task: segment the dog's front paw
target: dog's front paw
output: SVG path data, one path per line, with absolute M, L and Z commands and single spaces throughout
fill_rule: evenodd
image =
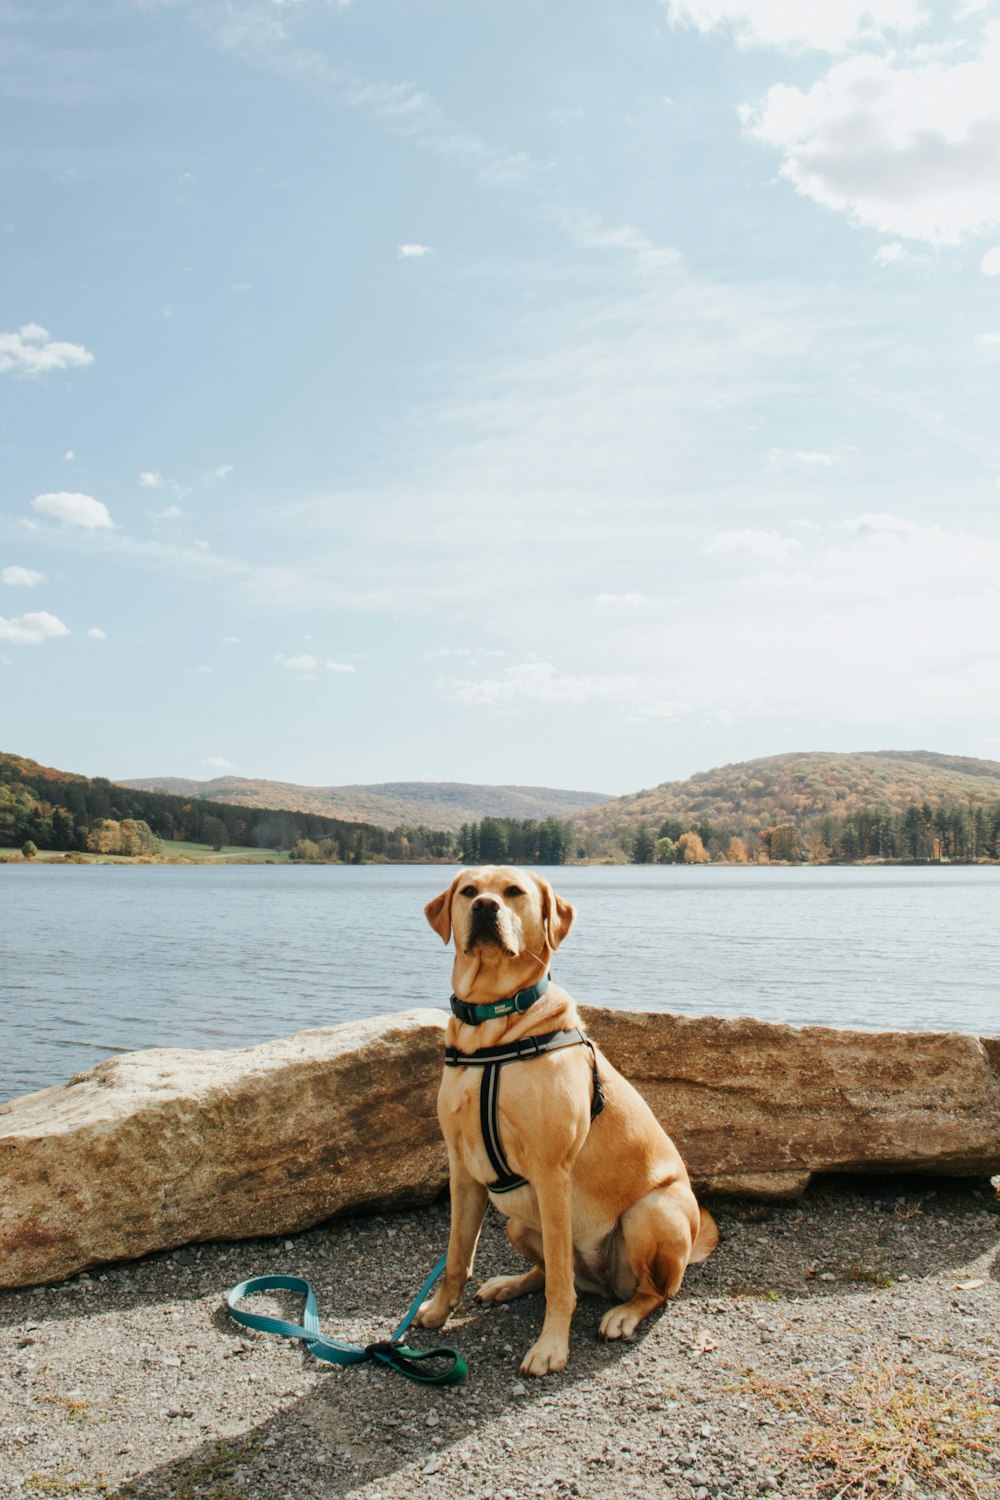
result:
M 421 1304 L 413 1320 L 414 1326 L 430 1328 L 439 1328 L 443 1326 L 453 1310 L 452 1304 L 438 1293 Z
M 568 1341 L 547 1337 L 543 1334 L 527 1352 L 520 1367 L 520 1373 L 524 1375 L 541 1376 L 563 1370 L 568 1362 Z
M 610 1309 L 604 1316 L 600 1325 L 600 1337 L 606 1341 L 631 1338 L 640 1320 L 640 1314 L 627 1302 Z

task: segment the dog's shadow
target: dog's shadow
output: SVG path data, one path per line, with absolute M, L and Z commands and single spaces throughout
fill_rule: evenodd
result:
M 335 1496 L 400 1471 L 398 1493 L 416 1492 L 466 1438 L 516 1416 L 512 1434 L 533 1428 L 545 1407 L 578 1381 L 589 1380 L 635 1356 L 657 1315 L 643 1323 L 634 1340 L 603 1343 L 596 1333 L 606 1302 L 583 1295 L 572 1324 L 569 1366 L 565 1371 L 539 1380 L 519 1375 L 521 1358 L 540 1333 L 545 1301 L 539 1293 L 507 1304 L 480 1306 L 469 1289 L 458 1312 L 443 1330 L 410 1330 L 405 1342 L 413 1348 L 454 1347 L 466 1358 L 470 1375 L 461 1385 L 432 1387 L 415 1384 L 373 1362 L 343 1369 L 316 1362 L 300 1345 L 288 1343 L 287 1356 L 295 1371 L 316 1380 L 311 1390 L 290 1405 L 272 1414 L 234 1437 L 206 1440 L 179 1458 L 107 1492 L 108 1500 L 166 1500 L 195 1493 L 211 1480 L 220 1495 L 314 1493 Z M 475 1285 L 493 1275 L 517 1269 L 518 1258 L 507 1242 L 501 1221 L 493 1213 L 487 1217 L 477 1256 Z M 212 1315 L 213 1324 L 232 1350 L 270 1338 L 236 1326 L 221 1305 Z M 266 1310 L 297 1322 L 302 1302 L 276 1293 Z M 521 1460 L 516 1451 L 504 1451 L 505 1482 L 516 1487 Z M 353 1303 L 359 1290 L 352 1280 L 340 1302 Z M 338 1323 L 334 1309 L 328 1331 L 352 1338 Z

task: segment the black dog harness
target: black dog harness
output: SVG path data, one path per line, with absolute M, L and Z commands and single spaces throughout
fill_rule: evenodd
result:
M 492 1194 L 505 1194 L 525 1185 L 528 1180 L 512 1173 L 501 1142 L 498 1113 L 500 1070 L 507 1063 L 529 1059 L 571 1046 L 584 1045 L 591 1049 L 593 1085 L 590 1121 L 604 1109 L 605 1098 L 593 1043 L 580 1028 L 574 1028 L 525 1037 L 496 1046 L 465 1053 L 450 1045 L 445 1048 L 445 1065 L 451 1067 L 477 1067 L 482 1069 L 480 1096 L 480 1118 L 485 1150 L 497 1178 L 488 1188 Z M 489 1010 L 494 1014 L 523 1013 L 548 987 L 547 977 L 529 990 L 520 991 L 508 1001 L 495 1002 L 496 1007 L 474 1007 L 451 996 L 452 1010 L 459 1019 L 474 1025 L 489 1017 L 480 1015 L 472 1019 L 468 1012 Z

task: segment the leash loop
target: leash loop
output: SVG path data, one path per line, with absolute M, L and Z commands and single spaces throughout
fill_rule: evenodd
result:
M 458 1351 L 446 1346 L 425 1350 L 412 1349 L 401 1343 L 421 1303 L 445 1270 L 447 1256 L 441 1257 L 390 1338 L 362 1346 L 322 1334 L 315 1293 L 310 1283 L 302 1277 L 281 1274 L 253 1277 L 230 1289 L 225 1296 L 229 1315 L 241 1326 L 302 1340 L 310 1353 L 319 1360 L 340 1366 L 356 1365 L 373 1358 L 412 1380 L 429 1385 L 447 1385 L 461 1382 L 468 1374 L 467 1362 Z M 256 1293 L 275 1290 L 292 1291 L 304 1296 L 304 1306 L 301 1324 L 244 1310 L 237 1306 L 243 1299 Z M 423 1361 L 447 1361 L 444 1369 L 424 1370 Z

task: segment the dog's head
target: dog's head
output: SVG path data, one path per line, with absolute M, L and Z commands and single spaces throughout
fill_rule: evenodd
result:
M 508 866 L 486 866 L 461 871 L 446 889 L 425 906 L 426 919 L 446 944 L 454 935 L 455 957 L 453 980 L 455 994 L 467 999 L 473 988 L 485 999 L 489 989 L 498 999 L 528 985 L 547 971 L 551 956 L 569 932 L 576 914 L 573 906 L 558 895 L 547 880 Z

